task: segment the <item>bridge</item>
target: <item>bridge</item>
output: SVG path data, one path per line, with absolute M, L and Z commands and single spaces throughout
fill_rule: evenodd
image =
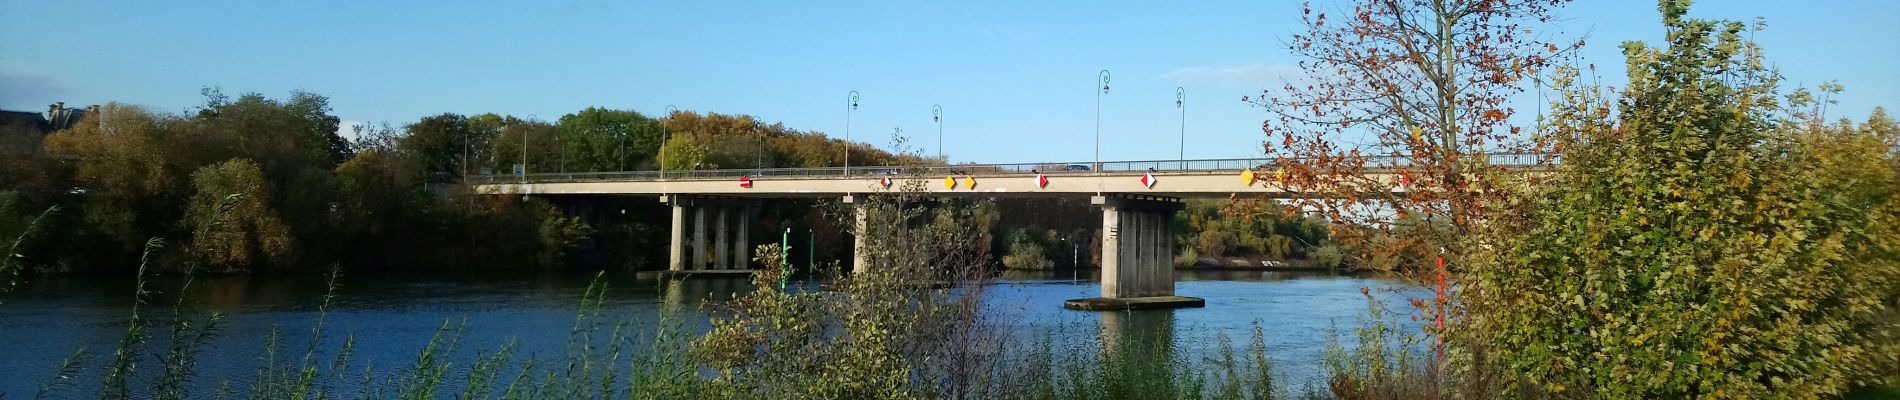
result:
M 1175 254 L 1169 220 L 1183 207 L 1182 198 L 1225 198 L 1234 194 L 1254 194 L 1282 198 L 1305 195 L 1275 183 L 1277 168 L 1271 158 L 1227 159 L 907 166 L 546 173 L 483 176 L 472 179 L 478 193 L 554 196 L 569 195 L 655 196 L 672 207 L 668 266 L 671 273 L 745 272 L 753 243 L 746 243 L 759 200 L 775 198 L 838 198 L 849 204 L 863 197 L 909 190 L 937 197 L 1020 198 L 1087 197 L 1102 211 L 1102 269 L 1101 298 L 1071 300 L 1064 305 L 1075 309 L 1098 310 L 1152 307 L 1201 306 L 1201 299 L 1175 296 L 1172 268 Z M 1395 194 L 1407 190 L 1399 171 L 1403 158 L 1375 159 L 1360 176 Z M 1501 165 L 1536 165 L 1536 155 L 1498 154 L 1487 157 L 1491 163 Z M 853 272 L 862 272 L 866 266 L 862 256 L 854 256 Z M 854 254 L 864 255 L 865 238 L 859 236 L 854 245 Z M 865 217 L 860 211 L 856 219 L 861 227 Z

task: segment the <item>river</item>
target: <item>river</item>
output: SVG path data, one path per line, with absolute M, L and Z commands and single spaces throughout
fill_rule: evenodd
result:
M 1401 298 L 1429 294 L 1396 281 L 1366 277 L 1259 271 L 1177 271 L 1177 294 L 1205 298 L 1206 308 L 1112 313 L 1063 310 L 1062 300 L 1097 296 L 1098 284 L 1074 280 L 1065 272 L 1008 274 L 987 289 L 986 316 L 1025 338 L 1050 337 L 1063 342 L 1098 340 L 1103 332 L 1132 330 L 1168 333 L 1177 351 L 1192 357 L 1211 356 L 1222 333 L 1244 348 L 1257 321 L 1263 330 L 1279 382 L 1318 382 L 1324 345 L 1335 328 L 1343 336 L 1369 312 L 1361 288 L 1372 288 L 1404 322 L 1409 309 Z M 327 341 L 333 349 L 349 333 L 359 338 L 354 358 L 389 372 L 413 363 L 419 350 L 445 321 L 465 322 L 464 355 L 496 348 L 516 339 L 522 355 L 559 356 L 574 323 L 576 306 L 593 275 L 578 273 L 343 275 L 327 316 Z M 60 361 L 82 347 L 90 353 L 87 372 L 62 391 L 64 397 L 96 391 L 102 378 L 98 371 L 122 338 L 131 308 L 134 281 L 129 277 L 29 276 L 19 291 L 0 300 L 0 393 L 6 398 L 28 398 L 53 376 Z M 265 339 L 273 329 L 282 329 L 285 356 L 301 356 L 326 291 L 326 282 L 315 277 L 222 276 L 196 279 L 185 297 L 190 310 L 225 313 L 220 329 L 201 354 L 196 386 L 209 388 L 224 380 L 243 382 L 265 358 Z M 651 274 L 610 275 L 607 310 L 632 321 L 654 321 L 669 304 L 684 304 L 686 329 L 703 331 L 708 325 L 704 302 L 747 290 L 749 283 L 741 279 L 692 279 L 670 288 Z M 170 322 L 182 277 L 151 278 L 147 289 L 155 292 L 141 310 L 148 320 Z M 1057 346 L 1056 350 L 1081 348 L 1090 346 Z M 152 352 L 163 353 L 161 340 Z

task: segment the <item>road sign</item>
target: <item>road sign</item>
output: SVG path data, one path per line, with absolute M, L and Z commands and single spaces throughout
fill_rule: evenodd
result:
M 742 188 L 753 188 L 753 180 L 749 177 L 741 177 L 739 180 L 739 186 Z
M 1140 180 L 1143 185 L 1148 188 L 1153 188 L 1156 183 L 1157 183 L 1157 179 L 1150 173 L 1145 173 Z
M 947 176 L 944 181 L 944 186 L 945 184 L 946 189 L 955 189 L 957 185 L 956 179 L 952 176 Z
M 964 186 L 968 189 L 974 190 L 976 188 L 977 184 L 973 177 L 967 176 L 964 179 Z
M 1045 175 L 1041 174 L 1038 174 L 1035 179 L 1035 183 L 1038 188 L 1046 188 L 1049 182 Z
M 513 173 L 517 175 L 524 175 L 525 171 L 525 167 L 524 164 L 517 163 L 513 165 Z

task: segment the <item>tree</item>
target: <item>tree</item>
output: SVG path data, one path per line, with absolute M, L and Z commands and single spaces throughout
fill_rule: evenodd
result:
M 1487 152 L 1542 152 L 1538 143 L 1509 122 L 1517 112 L 1507 104 L 1544 70 L 1568 57 L 1583 41 L 1559 42 L 1549 24 L 1556 10 L 1570 0 L 1358 0 L 1343 18 L 1329 18 L 1328 10 L 1305 4 L 1300 12 L 1307 32 L 1293 36 L 1288 49 L 1308 59 L 1299 63 L 1306 76 L 1252 98 L 1242 98 L 1272 115 L 1262 126 L 1269 139 L 1265 147 L 1277 165 L 1259 173 L 1273 184 L 1312 195 L 1294 197 L 1298 207 L 1319 210 L 1337 221 L 1372 226 L 1389 226 L 1393 217 L 1420 214 L 1450 220 L 1454 229 L 1430 239 L 1457 256 L 1461 251 L 1455 240 L 1476 225 L 1486 203 L 1496 199 L 1497 176 L 1506 172 L 1487 163 Z M 1392 167 L 1409 182 L 1404 197 L 1392 192 L 1396 183 L 1369 178 L 1364 172 Z M 1367 238 L 1356 235 L 1340 239 L 1363 242 Z
M 331 166 L 342 163 L 350 157 L 349 142 L 339 135 L 340 118 L 332 115 L 327 96 L 301 90 L 291 92 L 291 98 L 283 105 L 299 117 L 302 127 L 298 134 L 305 139 L 299 142 L 315 144 L 320 144 L 326 158 Z
M 661 143 L 661 128 L 658 122 L 635 111 L 590 107 L 579 112 L 562 116 L 555 125 L 562 138 L 560 143 L 569 158 L 567 169 L 571 171 L 621 171 L 632 170 L 656 155 Z
M 665 162 L 664 169 L 669 171 L 698 169 L 704 164 L 707 151 L 705 147 L 699 143 L 697 135 L 689 133 L 673 134 L 660 151 Z
M 188 250 L 195 259 L 210 266 L 214 272 L 244 272 L 283 259 L 292 248 L 289 230 L 265 202 L 270 198 L 267 183 L 257 165 L 247 160 L 238 159 L 204 167 L 191 175 L 195 193 L 188 203 L 188 210 L 181 224 L 191 229 L 191 240 Z
M 1633 398 L 1836 398 L 1850 388 L 1891 379 L 1896 353 L 1891 308 L 1900 298 L 1900 160 L 1893 155 L 1893 124 L 1878 117 L 1863 125 L 1824 123 L 1812 94 L 1804 90 L 1777 99 L 1778 74 L 1764 67 L 1760 48 L 1746 39 L 1742 22 L 1686 19 L 1688 1 L 1660 0 L 1666 46 L 1624 43 L 1630 83 L 1612 105 L 1597 87 L 1575 84 L 1576 70 L 1562 70 L 1557 79 L 1562 95 L 1547 130 L 1562 159 L 1547 184 L 1527 189 L 1530 195 L 1494 211 L 1524 218 L 1493 217 L 1481 244 L 1492 251 L 1475 253 L 1464 296 L 1473 328 L 1462 342 L 1484 344 L 1519 386 L 1564 397 Z
M 522 120 L 506 117 L 501 132 L 491 143 L 492 153 L 491 166 L 496 173 L 512 174 L 514 165 L 522 163 L 525 154 L 528 173 L 554 172 L 559 170 L 562 149 L 558 145 L 560 140 L 556 128 L 552 125 L 539 121 Z M 524 155 L 523 147 L 524 143 L 527 147 Z
M 77 190 L 86 196 L 83 213 L 88 224 L 131 251 L 132 246 L 150 237 L 163 235 L 179 218 L 178 206 L 184 194 L 182 185 L 177 177 L 187 175 L 190 167 L 172 162 L 181 142 L 170 133 L 177 119 L 155 114 L 138 107 L 110 103 L 101 107 L 97 114 L 89 114 L 71 128 L 48 136 L 44 142 L 48 153 L 73 158 L 73 177 Z
M 445 113 L 427 117 L 404 127 L 408 134 L 400 141 L 403 151 L 418 161 L 425 172 L 437 174 L 447 174 L 459 176 L 468 141 L 473 133 L 470 129 L 467 118 L 459 114 Z

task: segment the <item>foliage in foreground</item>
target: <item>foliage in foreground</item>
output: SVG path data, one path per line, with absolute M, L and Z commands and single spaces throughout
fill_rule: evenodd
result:
M 1499 217 L 1481 245 L 1492 250 L 1475 261 L 1462 298 L 1471 309 L 1471 343 L 1485 343 L 1518 385 L 1557 397 L 1646 398 L 1806 398 L 1839 396 L 1855 386 L 1880 384 L 1895 377 L 1894 323 L 1888 311 L 1900 290 L 1900 164 L 1892 157 L 1894 124 L 1879 112 L 1868 124 L 1825 123 L 1812 96 L 1802 90 L 1778 100 L 1776 73 L 1765 68 L 1742 23 L 1684 19 L 1688 2 L 1661 1 L 1668 43 L 1659 49 L 1634 42 L 1625 45 L 1631 81 L 1612 110 L 1594 89 L 1569 86 L 1550 127 L 1564 161 L 1552 178 L 1506 212 L 1526 218 Z

